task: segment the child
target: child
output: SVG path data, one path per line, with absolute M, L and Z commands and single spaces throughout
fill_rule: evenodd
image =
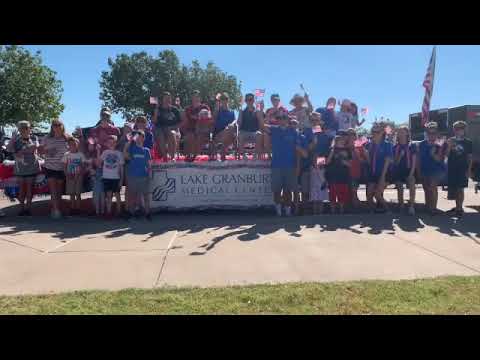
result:
M 107 150 L 104 150 L 99 160 L 99 165 L 102 166 L 102 179 L 105 196 L 107 218 L 111 218 L 112 214 L 112 198 L 114 193 L 116 200 L 117 214 L 121 214 L 121 207 L 120 186 L 123 182 L 124 170 L 123 166 L 124 164 L 124 158 L 122 152 L 115 149 L 117 138 L 115 135 L 111 135 L 107 138 L 106 145 Z
M 129 212 L 129 219 L 134 213 L 137 205 L 141 205 L 140 197 L 143 197 L 143 200 L 145 208 L 145 217 L 148 221 L 152 220 L 150 212 L 150 183 L 149 183 L 151 176 L 151 155 L 149 149 L 144 146 L 145 132 L 141 131 L 136 131 L 133 140 L 126 145 L 124 151 L 124 157 L 128 160 L 127 169 L 127 186 L 129 194 L 129 202 L 128 206 Z
M 251 143 L 255 143 L 255 158 L 260 160 L 262 152 L 263 138 L 261 131 L 264 126 L 263 112 L 256 109 L 255 104 L 255 95 L 250 93 L 245 95 L 245 102 L 248 106 L 239 112 L 239 116 L 237 122 L 239 131 L 238 132 L 238 140 L 239 154 L 243 154 L 243 160 L 247 160 L 247 156 L 245 150 L 245 145 Z
M 83 153 L 79 151 L 79 140 L 72 137 L 67 140 L 69 151 L 64 154 L 62 161 L 64 164 L 64 170 L 66 177 L 66 194 L 71 196 L 71 215 L 76 215 L 80 211 L 81 201 L 81 195 L 83 187 L 83 176 L 84 166 L 86 162 L 86 159 Z
M 292 216 L 292 192 L 297 191 L 297 184 L 296 167 L 297 163 L 296 152 L 298 150 L 306 156 L 306 151 L 299 146 L 299 135 L 297 131 L 289 126 L 289 117 L 283 114 L 279 114 L 275 117 L 279 124 L 279 126 L 266 125 L 264 130 L 268 131 L 271 137 L 272 148 L 271 175 L 271 183 L 274 199 L 276 212 L 278 216 L 282 216 L 282 204 L 285 208 L 285 216 Z
M 456 207 L 448 211 L 448 213 L 455 213 L 456 217 L 461 217 L 463 214 L 464 188 L 468 187 L 468 179 L 472 177 L 472 158 L 473 144 L 471 140 L 465 138 L 465 133 L 466 123 L 462 121 L 458 121 L 453 124 L 453 127 L 455 136 L 449 139 L 447 143 L 448 146 L 446 155 L 448 158 L 447 168 L 448 166 L 448 200 L 456 200 Z
M 210 160 L 214 160 L 214 154 L 215 152 L 213 148 L 213 139 L 211 138 L 213 129 L 213 119 L 210 110 L 206 108 L 202 108 L 198 114 L 198 118 L 195 125 L 195 130 L 196 140 L 195 147 L 196 145 L 195 152 L 196 154 L 200 154 L 203 147 L 207 144 L 209 144 Z
M 339 214 L 343 214 L 345 206 L 350 203 L 350 191 L 349 187 L 351 180 L 350 176 L 351 158 L 351 152 L 347 145 L 347 137 L 345 132 L 339 131 L 337 136 L 336 136 L 330 153 L 327 160 L 327 180 L 329 184 L 329 197 L 331 205 L 331 211 L 333 215 L 336 211 L 338 205 Z
M 101 216 L 104 215 L 105 209 L 105 195 L 103 187 L 102 173 L 102 168 L 98 161 L 101 155 L 100 145 L 95 145 L 92 138 L 92 141 L 88 143 L 87 149 L 88 149 L 87 153 L 89 161 L 89 172 L 91 184 L 93 195 L 92 199 L 94 203 L 95 211 L 97 216 Z
M 415 186 L 416 151 L 416 146 L 410 142 L 410 133 L 407 126 L 402 126 L 397 129 L 396 143 L 393 148 L 393 153 L 392 182 L 396 185 L 398 196 L 398 200 L 400 211 L 402 211 L 404 205 L 403 184 L 407 184 L 408 186 L 410 195 L 408 213 L 410 215 L 415 215 L 415 210 L 414 208 L 416 191 Z
M 352 179 L 351 188 L 351 196 L 352 204 L 353 208 L 358 209 L 360 205 L 360 201 L 358 198 L 358 191 L 359 185 L 362 180 L 362 170 L 368 167 L 368 155 L 365 149 L 361 140 L 357 140 L 357 134 L 355 129 L 351 128 L 347 130 L 348 138 L 348 147 L 351 149 L 352 159 L 350 171 L 351 181 Z
M 328 185 L 326 181 L 325 172 L 325 158 L 319 157 L 314 160 L 310 173 L 311 178 L 310 181 L 310 199 L 313 203 L 313 214 L 316 215 L 323 213 L 323 202 L 329 199 L 328 194 Z
M 371 211 L 374 211 L 378 213 L 385 213 L 389 211 L 383 195 L 387 185 L 386 176 L 388 170 L 393 156 L 392 144 L 385 141 L 385 131 L 384 127 L 378 124 L 374 124 L 371 131 L 372 133 L 372 138 L 365 146 L 368 153 L 369 172 L 368 176 L 367 193 L 367 201 Z M 377 201 L 375 205 L 374 198 Z
M 15 159 L 14 176 L 15 174 L 19 187 L 19 191 L 20 211 L 18 216 L 31 216 L 31 207 L 33 195 L 33 186 L 36 175 L 40 172 L 40 165 L 38 160 L 37 151 L 39 143 L 36 137 L 31 134 L 31 129 L 29 121 L 21 121 L 16 125 L 20 134 L 14 134 L 8 145 L 8 151 L 14 153 Z
M 438 127 L 437 123 L 432 122 L 425 124 L 426 132 L 426 138 L 418 144 L 419 163 L 420 161 L 419 171 L 423 181 L 422 182 L 425 194 L 425 200 L 427 212 L 428 212 L 433 216 L 441 213 L 441 211 L 437 209 L 438 197 L 438 186 L 445 174 L 445 163 L 444 163 L 447 144 L 442 145 L 438 143 Z

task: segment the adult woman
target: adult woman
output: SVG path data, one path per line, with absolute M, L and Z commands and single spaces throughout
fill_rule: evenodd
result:
M 393 156 L 392 144 L 385 141 L 385 130 L 380 124 L 374 124 L 371 131 L 372 135 L 372 138 L 370 142 L 366 144 L 366 149 L 368 152 L 370 169 L 367 190 L 367 201 L 371 210 L 382 213 L 388 211 L 388 207 L 383 195 L 387 185 L 386 178 L 387 172 Z M 374 197 L 376 200 L 376 207 L 375 209 Z
M 313 111 L 313 107 L 311 103 L 307 94 L 303 96 L 299 94 L 295 94 L 291 100 L 290 104 L 295 107 L 289 112 L 289 115 L 295 117 L 299 124 L 300 132 L 304 133 L 306 128 L 311 130 L 312 126 L 310 119 L 310 116 Z M 307 107 L 304 106 L 305 103 L 307 103 Z
M 27 121 L 20 121 L 17 126 L 19 134 L 13 134 L 12 138 L 9 143 L 7 148 L 15 157 L 15 164 L 14 173 L 19 186 L 19 194 L 18 198 L 20 203 L 21 209 L 18 215 L 21 216 L 31 216 L 31 206 L 33 194 L 33 186 L 36 175 L 40 172 L 40 167 L 37 155 L 37 149 L 39 145 L 36 136 L 32 135 L 30 123 Z
M 51 123 L 50 133 L 44 138 L 40 147 L 40 152 L 44 154 L 45 161 L 43 167 L 47 178 L 51 199 L 51 217 L 58 220 L 62 215 L 60 210 L 62 197 L 64 189 L 65 176 L 64 171 L 64 165 L 62 161 L 64 155 L 68 149 L 67 140 L 69 136 L 66 134 L 63 122 L 58 119 Z
M 156 106 L 153 114 L 152 121 L 155 126 L 154 134 L 156 143 L 160 156 L 166 160 L 168 160 L 167 154 L 170 155 L 170 160 L 174 162 L 177 145 L 178 129 L 181 122 L 181 114 L 179 109 L 172 105 L 172 95 L 168 92 L 164 92 L 162 96 L 161 104 Z
M 336 113 L 336 118 L 338 122 L 338 128 L 341 132 L 341 130 L 345 131 L 349 129 L 350 128 L 354 128 L 354 124 L 353 117 L 350 110 L 351 102 L 348 100 L 344 100 L 341 104 L 340 108 L 340 112 Z
M 349 107 L 350 113 L 352 116 L 352 128 L 360 127 L 365 121 L 365 119 L 361 119 L 363 120 L 359 121 L 358 111 L 358 108 L 356 104 L 352 102 L 351 102 Z

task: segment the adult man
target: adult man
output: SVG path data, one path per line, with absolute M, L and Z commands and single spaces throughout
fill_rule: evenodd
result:
M 242 111 L 240 111 L 238 120 L 239 134 L 239 153 L 244 155 L 244 159 L 246 159 L 246 155 L 244 152 L 244 148 L 247 143 L 255 143 L 255 151 L 257 159 L 259 159 L 262 152 L 262 132 L 264 123 L 263 122 L 263 113 L 255 108 L 254 103 L 255 99 L 253 94 L 250 93 L 245 95 L 245 100 L 247 107 Z
M 326 133 L 333 138 L 336 136 L 336 132 L 338 131 L 339 127 L 335 112 L 336 100 L 334 97 L 330 97 L 327 101 L 326 108 L 317 108 L 316 112 L 320 113 L 323 123 L 322 130 Z
M 201 103 L 200 91 L 196 90 L 192 94 L 192 103 L 185 110 L 184 116 L 180 125 L 180 130 L 182 131 L 184 138 L 184 152 L 186 155 L 186 161 L 193 161 L 200 150 L 199 147 L 199 137 L 204 134 L 198 134 L 197 129 L 197 125 L 199 112 L 203 109 L 210 111 L 209 106 Z
M 448 194 L 448 200 L 456 200 L 456 207 L 448 211 L 448 213 L 455 213 L 456 217 L 461 217 L 464 213 L 463 209 L 464 195 L 464 188 L 468 187 L 468 180 L 472 175 L 472 158 L 473 144 L 471 140 L 465 137 L 465 133 L 466 123 L 463 121 L 458 121 L 453 124 L 453 127 L 455 136 L 449 139 L 447 143 L 448 146 L 446 155 L 448 158 L 447 168 Z
M 170 156 L 170 160 L 174 162 L 177 145 L 178 129 L 181 122 L 181 114 L 178 108 L 172 105 L 172 95 L 168 92 L 164 92 L 162 95 L 161 104 L 156 104 L 152 118 L 152 122 L 155 127 L 154 133 L 155 139 L 160 156 L 166 160 L 168 160 L 167 152 Z
M 284 107 L 280 105 L 280 96 L 277 94 L 272 94 L 271 99 L 272 107 L 266 110 L 265 116 L 264 123 L 270 125 L 278 125 L 277 120 L 274 118 L 278 115 L 284 114 L 287 115 L 289 111 Z M 271 149 L 271 143 L 270 136 L 265 130 L 263 133 L 263 142 L 262 147 L 264 152 L 267 153 L 267 157 L 270 157 Z
M 233 144 L 235 136 L 235 127 L 233 124 L 235 120 L 235 115 L 233 111 L 229 109 L 229 96 L 226 92 L 218 96 L 216 106 L 213 117 L 214 121 L 214 142 L 217 146 L 222 144 L 222 149 L 221 158 L 223 162 L 226 158 L 226 153 L 230 145 Z
M 288 114 L 295 117 L 299 124 L 300 132 L 304 133 L 306 129 L 311 130 L 312 127 L 310 119 L 310 116 L 313 111 L 313 107 L 311 103 L 307 94 L 303 96 L 299 94 L 295 94 L 289 103 L 294 107 Z M 305 102 L 307 105 L 307 107 L 304 106 Z
M 109 136 L 114 135 L 120 137 L 121 133 L 119 129 L 115 127 L 111 118 L 111 110 L 107 107 L 102 107 L 100 114 L 100 120 L 97 124 L 97 126 L 90 130 L 89 134 L 88 134 L 90 138 L 93 138 L 94 142 L 100 146 L 100 153 L 106 150 L 106 143 Z

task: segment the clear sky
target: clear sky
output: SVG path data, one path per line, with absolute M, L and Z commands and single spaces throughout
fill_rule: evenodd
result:
M 341 45 L 337 46 L 269 46 L 265 45 L 247 46 L 232 45 L 228 46 L 213 45 L 179 46 L 108 46 L 53 45 L 49 46 L 26 46 L 31 50 L 41 50 L 44 63 L 56 71 L 63 84 L 64 91 L 62 99 L 66 109 L 61 116 L 70 131 L 77 125 L 88 126 L 97 122 L 101 105 L 99 82 L 101 71 L 108 69 L 107 59 L 121 53 L 144 51 L 156 56 L 163 49 L 173 49 L 184 64 L 196 59 L 204 66 L 210 59 L 223 70 L 236 76 L 242 83 L 242 93 L 249 92 L 256 88 L 266 88 L 266 105 L 272 92 L 279 92 L 283 103 L 287 104 L 294 93 L 301 92 L 299 84 L 303 82 L 315 108 L 324 105 L 328 97 L 349 98 L 356 102 L 359 107 L 368 107 L 367 125 L 376 117 L 383 116 L 397 122 L 407 122 L 409 113 L 420 112 L 424 94 L 422 84 L 431 54 L 433 45 L 417 46 L 394 45 L 390 46 Z M 431 109 L 480 103 L 479 95 L 480 73 L 477 68 L 480 61 L 480 46 L 441 46 L 437 46 L 437 61 Z M 123 122 L 117 114 L 112 117 L 118 126 Z

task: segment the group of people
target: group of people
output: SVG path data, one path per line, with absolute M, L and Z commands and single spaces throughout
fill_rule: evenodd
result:
M 97 216 L 113 217 L 112 203 L 115 196 L 117 215 L 124 213 L 127 217 L 143 215 L 151 221 L 149 189 L 153 152 L 165 161 L 176 161 L 181 141 L 186 161 L 194 161 L 206 146 L 212 161 L 220 154 L 222 162 L 232 148 L 247 160 L 245 145 L 254 144 L 254 159 L 271 159 L 271 184 L 277 216 L 300 214 L 303 208 L 312 205 L 314 214 L 325 212 L 324 205 L 328 200 L 331 214 L 359 209 L 358 188 L 361 183 L 366 184 L 366 198 L 371 211 L 382 213 L 390 211 L 383 195 L 387 184 L 396 184 L 400 208 L 404 207 L 403 186 L 408 187 L 410 194 L 407 210 L 410 215 L 415 214 L 415 183 L 422 182 L 425 193 L 426 208 L 433 215 L 437 214 L 438 186 L 446 175 L 448 187 L 448 198 L 457 202 L 451 212 L 458 216 L 463 214 L 464 189 L 468 184 L 472 167 L 472 142 L 465 138 L 466 123 L 459 121 L 454 124 L 455 136 L 440 145 L 437 123 L 425 124 L 425 140 L 412 143 L 408 127 L 397 128 L 393 142 L 387 137 L 385 124 L 374 123 L 368 142 L 358 139 L 356 130 L 365 120 L 359 120 L 357 104 L 345 99 L 336 112 L 336 98 L 328 99 L 325 107 L 314 110 L 308 95 L 295 94 L 291 101 L 291 111 L 282 106 L 278 93 L 271 96 L 272 107 L 264 111 L 263 105 L 257 108 L 254 94 L 244 95 L 246 106 L 239 111 L 238 118 L 230 107 L 230 99 L 227 93 L 217 94 L 215 110 L 202 102 L 200 92 L 196 91 L 191 95 L 192 103 L 184 109 L 172 104 L 172 96 L 167 91 L 156 101 L 150 123 L 145 116 L 137 116 L 119 129 L 112 122 L 110 109 L 103 108 L 97 126 L 84 135 L 79 127 L 72 136 L 68 135 L 62 122 L 58 119 L 52 122 L 50 132 L 40 143 L 32 134 L 30 124 L 25 121 L 18 122 L 18 132 L 9 142 L 9 151 L 15 154 L 15 172 L 19 185 L 20 216 L 31 215 L 32 189 L 34 179 L 42 166 L 47 178 L 51 196 L 51 216 L 56 219 L 62 217 L 60 203 L 63 192 L 71 196 L 71 214 L 79 211 L 82 192 L 86 182 L 90 181 Z M 125 185 L 126 210 L 122 211 L 120 192 Z M 40 155 L 44 161 L 40 166 Z

